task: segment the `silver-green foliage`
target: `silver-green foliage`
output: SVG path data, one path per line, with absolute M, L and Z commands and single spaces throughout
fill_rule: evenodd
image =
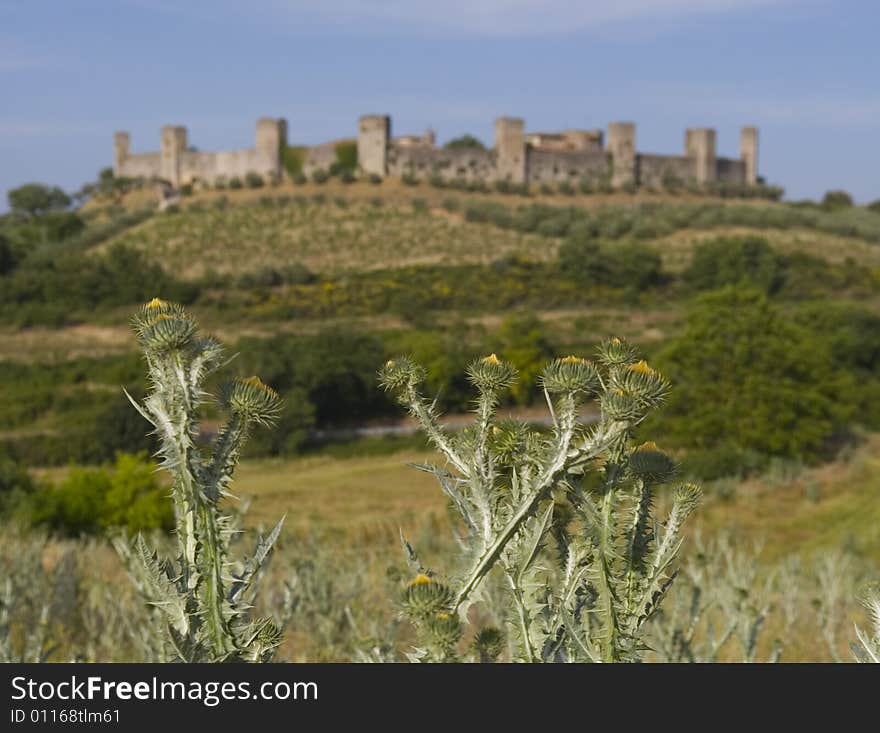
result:
M 516 380 L 515 368 L 493 355 L 472 362 L 466 374 L 478 392 L 474 425 L 454 435 L 444 429 L 433 403 L 419 391 L 425 372 L 406 356 L 387 362 L 380 373 L 380 383 L 404 405 L 445 459 L 447 466 L 416 466 L 433 474 L 463 520 L 463 566 L 445 582 L 424 566 L 409 543 L 404 545 L 417 576 L 404 590 L 402 610 L 416 625 L 419 643 L 411 659 L 453 662 L 463 658 L 460 650 L 469 606 L 480 600 L 484 580 L 492 571 L 506 588 L 506 633 L 490 626 L 476 632 L 464 658 L 487 662 L 502 655 L 506 638 L 512 659 L 530 662 L 586 661 L 599 662 L 634 661 L 641 657 L 645 622 L 654 614 L 672 582 L 682 526 L 699 501 L 700 489 L 689 484 L 676 487 L 671 512 L 661 525 L 652 509 L 654 487 L 672 480 L 676 465 L 653 442 L 635 446 L 634 431 L 648 413 L 663 402 L 670 384 L 642 360 L 632 346 L 617 338 L 601 344 L 595 363 L 572 355 L 546 365 L 540 379 L 550 412 L 553 428 L 543 435 L 522 422 L 498 419 L 496 413 L 502 394 Z M 583 405 L 593 399 L 599 408 L 599 420 L 590 428 L 579 418 Z
M 142 596 L 160 611 L 168 658 L 190 662 L 211 661 L 269 661 L 282 640 L 282 628 L 271 619 L 252 619 L 251 608 L 258 579 L 282 526 L 280 521 L 265 539 L 260 539 L 252 555 L 242 562 L 231 559 L 230 544 L 239 532 L 234 515 L 222 513 L 219 502 L 226 497 L 242 447 L 253 425 L 272 423 L 281 405 L 277 394 L 255 377 L 225 384 L 218 400 L 229 415 L 207 454 L 195 444 L 200 431 L 197 412 L 208 396 L 203 387 L 206 378 L 223 364 L 223 349 L 216 340 L 200 335 L 196 322 L 182 307 L 156 299 L 142 307 L 131 321 L 147 362 L 150 390 L 142 404 L 131 402 L 152 425 L 158 440 L 160 464 L 172 477 L 171 492 L 175 516 L 176 558 L 161 558 L 140 536 L 132 543 L 121 537 L 114 542 Z
M 858 645 L 853 644 L 852 649 L 858 661 L 880 663 L 880 583 L 872 583 L 864 587 L 859 596 L 859 600 L 866 610 L 870 625 L 869 629 L 865 630 L 857 625 L 856 632 L 859 643 Z

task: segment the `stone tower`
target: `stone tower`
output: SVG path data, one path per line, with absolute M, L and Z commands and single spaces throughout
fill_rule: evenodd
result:
M 281 173 L 281 149 L 286 143 L 287 132 L 285 119 L 262 117 L 257 120 L 256 127 L 256 138 L 255 147 L 261 171 L 269 172 L 278 177 Z
M 526 167 L 526 148 L 523 118 L 502 117 L 495 120 L 495 136 L 496 172 L 498 180 L 506 180 L 516 184 L 525 183 L 527 178 Z
M 364 173 L 378 175 L 384 177 L 387 173 L 387 157 L 391 128 L 391 121 L 388 115 L 364 115 L 359 120 L 357 144 L 358 164 Z
M 159 177 L 167 181 L 175 188 L 179 187 L 181 182 L 181 158 L 187 147 L 187 128 L 182 126 L 166 125 L 161 129 L 160 162 L 160 170 Z
M 636 136 L 635 124 L 631 122 L 613 122 L 608 125 L 607 136 L 607 148 L 612 158 L 612 186 L 619 187 L 636 182 Z
M 686 130 L 685 143 L 687 157 L 694 159 L 694 176 L 697 182 L 702 184 L 716 180 L 717 174 L 716 149 L 716 130 L 709 128 L 695 128 Z
M 758 150 L 758 131 L 757 127 L 751 126 L 741 127 L 740 138 L 740 156 L 745 165 L 745 183 L 752 185 L 757 184 Z
M 113 168 L 114 176 L 118 177 L 122 177 L 122 171 L 125 161 L 130 156 L 130 149 L 131 145 L 129 133 L 124 131 L 114 132 L 114 163 Z

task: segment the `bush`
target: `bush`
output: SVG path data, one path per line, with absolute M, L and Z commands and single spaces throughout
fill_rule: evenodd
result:
M 308 182 L 308 178 L 301 172 L 296 172 L 292 177 L 292 182 L 297 185 L 302 185 Z
M 60 187 L 34 183 L 29 183 L 9 190 L 7 194 L 8 205 L 13 215 L 25 218 L 32 218 L 41 217 L 53 212 L 62 211 L 72 205 L 72 200 Z
M 655 250 L 643 244 L 632 242 L 600 244 L 588 236 L 567 238 L 560 247 L 558 255 L 559 276 L 573 281 L 582 286 L 606 286 L 634 291 L 641 291 L 660 284 L 663 280 L 661 257 Z
M 377 185 L 382 184 L 383 180 L 382 176 L 372 173 L 368 177 L 368 181 L 370 184 Z
M 874 201 L 867 204 L 866 208 L 870 211 L 880 214 L 880 199 Z
M 347 184 L 354 183 L 357 179 L 355 173 L 348 169 L 342 171 L 339 177 L 342 183 Z
M 672 444 L 698 452 L 799 458 L 810 464 L 824 458 L 853 412 L 847 396 L 856 390 L 851 378 L 835 369 L 828 346 L 808 330 L 792 322 L 759 291 L 735 286 L 701 296 L 690 309 L 684 331 L 655 357 L 678 387 L 655 427 Z
M 576 192 L 574 188 L 571 183 L 567 182 L 561 182 L 557 188 L 558 192 L 563 195 L 570 196 L 574 195 Z
M 155 466 L 147 462 L 145 454 L 133 455 L 119 453 L 112 469 L 73 469 L 64 481 L 57 486 L 46 486 L 30 495 L 29 517 L 32 522 L 68 536 L 87 534 L 99 534 L 116 529 L 124 529 L 131 533 L 155 529 L 170 530 L 174 525 L 171 506 L 166 497 L 167 490 L 157 481 Z
M 834 210 L 852 207 L 854 204 L 852 197 L 848 192 L 841 190 L 833 190 L 825 193 L 821 204 L 824 209 L 829 210 Z
M 744 285 L 758 288 L 771 295 L 779 290 L 784 280 L 784 269 L 783 260 L 770 246 L 766 239 L 752 236 L 741 237 L 725 237 L 706 241 L 696 246 L 691 263 L 683 275 L 685 281 L 693 290 L 713 290 L 729 285 Z
M 421 198 L 414 198 L 412 201 L 412 206 L 414 213 L 424 213 L 428 211 L 428 203 L 425 199 Z
M 263 177 L 259 174 L 255 172 L 248 172 L 245 177 L 245 183 L 247 187 L 253 189 L 260 188 L 264 186 L 264 181 Z
M 326 183 L 329 178 L 328 172 L 322 169 L 316 169 L 312 174 L 311 178 L 314 183 L 318 184 L 322 184 Z
M 238 190 L 243 188 L 243 184 L 240 178 L 236 176 L 237 177 L 233 177 L 229 180 L 228 187 L 233 190 Z
M 470 134 L 465 134 L 461 136 L 450 140 L 444 146 L 445 149 L 471 149 L 486 150 L 485 145 L 477 138 Z
M 404 185 L 412 187 L 416 186 L 420 183 L 417 177 L 411 173 L 407 173 L 402 176 L 401 180 Z
M 193 185 L 190 183 L 181 185 L 180 190 L 181 196 L 191 196 L 193 193 Z
M 335 146 L 335 153 L 338 172 L 352 172 L 356 170 L 358 164 L 357 145 L 357 141 L 347 141 L 339 143 Z

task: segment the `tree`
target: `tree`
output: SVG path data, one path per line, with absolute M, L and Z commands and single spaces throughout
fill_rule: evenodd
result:
M 444 147 L 447 149 L 474 149 L 485 150 L 486 148 L 483 142 L 474 136 L 469 134 L 465 134 L 447 142 Z
M 694 290 L 712 290 L 731 285 L 745 285 L 757 288 L 769 294 L 777 292 L 784 282 L 784 264 L 782 259 L 770 246 L 766 239 L 753 236 L 740 237 L 723 237 L 704 242 L 696 247 L 690 266 L 684 273 L 684 279 Z
M 700 296 L 687 317 L 685 330 L 657 355 L 656 362 L 677 386 L 656 428 L 668 443 L 703 452 L 706 462 L 750 455 L 801 458 L 808 462 L 819 458 L 831 439 L 853 412 L 850 402 L 842 398 L 856 389 L 851 376 L 835 368 L 828 345 L 808 330 L 792 322 L 758 290 L 730 287 Z
M 841 190 L 833 190 L 825 193 L 822 202 L 822 207 L 830 210 L 844 208 L 852 207 L 854 204 L 852 197 L 848 192 Z
M 29 183 L 9 191 L 7 197 L 10 209 L 14 214 L 26 218 L 40 217 L 51 212 L 63 210 L 69 207 L 72 202 L 70 197 L 59 187 L 35 183 Z
M 12 271 L 15 265 L 15 259 L 7 239 L 0 233 L 0 276 L 4 275 Z

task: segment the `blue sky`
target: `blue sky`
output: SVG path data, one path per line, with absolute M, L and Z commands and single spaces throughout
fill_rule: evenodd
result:
M 391 113 L 395 135 L 435 128 L 440 142 L 468 131 L 490 142 L 494 116 L 523 115 L 530 130 L 604 126 L 612 120 L 635 120 L 640 151 L 679 153 L 687 126 L 712 126 L 718 130 L 718 154 L 737 156 L 739 125 L 757 124 L 761 131 L 759 173 L 785 187 L 790 198 L 818 197 L 829 188 L 847 188 L 861 203 L 880 198 L 880 3 L 871 0 L 309 0 L 0 0 L 0 190 L 37 180 L 74 189 L 112 162 L 112 132 L 129 129 L 134 151 L 158 150 L 159 127 L 167 122 L 188 125 L 191 143 L 204 150 L 251 146 L 255 119 L 262 114 L 287 118 L 291 142 L 307 144 L 354 134 L 360 113 Z

